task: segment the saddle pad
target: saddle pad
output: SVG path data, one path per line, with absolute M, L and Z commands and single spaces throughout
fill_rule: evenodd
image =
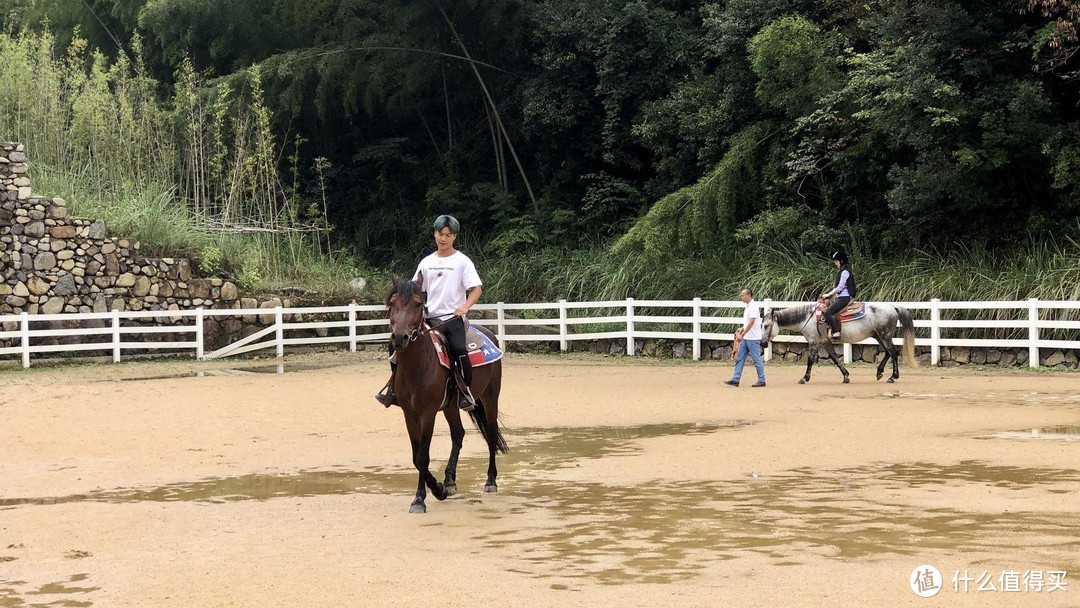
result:
M 466 336 L 466 341 L 470 363 L 473 367 L 477 367 L 489 364 L 501 359 L 503 352 L 491 340 L 488 336 L 474 327 L 469 326 Z
M 466 338 L 467 351 L 471 365 L 477 367 L 487 365 L 501 359 L 503 352 L 484 334 L 471 326 L 467 329 Z M 444 336 L 438 330 L 430 330 L 430 326 L 426 321 L 422 327 L 426 330 L 436 352 L 440 363 L 445 369 L 451 369 L 450 358 Z M 396 362 L 396 353 L 390 357 L 391 362 Z
M 473 368 L 490 364 L 502 358 L 503 352 L 484 334 L 475 328 L 470 326 L 466 333 L 466 344 L 468 357 Z M 449 348 L 442 333 L 437 331 L 430 331 L 429 333 L 439 357 L 440 364 L 447 369 L 451 369 Z
M 838 319 L 841 323 L 862 318 L 865 314 L 865 307 L 863 302 L 856 301 L 851 303 L 841 310 L 838 315 Z M 825 323 L 823 314 L 828 305 L 824 300 L 818 300 L 815 310 L 815 319 L 817 323 Z

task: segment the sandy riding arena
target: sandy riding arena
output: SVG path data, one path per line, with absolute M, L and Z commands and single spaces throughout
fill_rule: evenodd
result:
M 506 357 L 502 409 L 510 454 L 499 456 L 498 494 L 483 494 L 486 448 L 470 426 L 458 475 L 459 494 L 441 503 L 429 495 L 426 515 L 407 513 L 417 483 L 401 411 L 383 409 L 371 398 L 386 378 L 386 363 L 373 353 L 288 356 L 284 361 L 154 362 L 0 370 L 0 606 L 658 606 L 1064 606 L 1080 605 L 1080 375 L 990 370 L 903 368 L 897 384 L 875 383 L 873 367 L 854 365 L 848 386 L 828 364 L 816 369 L 810 385 L 796 385 L 805 367 L 769 363 L 767 388 L 727 388 L 728 363 L 518 355 Z M 440 480 L 450 445 L 441 419 L 432 448 L 433 471 Z M 924 564 L 938 571 L 914 580 L 913 571 Z

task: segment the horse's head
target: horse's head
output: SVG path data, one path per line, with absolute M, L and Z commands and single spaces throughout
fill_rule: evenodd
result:
M 779 327 L 776 323 L 771 309 L 766 309 L 762 318 L 762 335 L 761 346 L 762 350 L 769 347 L 772 339 L 779 331 Z
M 392 276 L 393 287 L 386 301 L 391 334 L 390 342 L 395 350 L 402 350 L 419 337 L 425 311 L 425 295 L 418 284 L 410 280 L 400 280 Z

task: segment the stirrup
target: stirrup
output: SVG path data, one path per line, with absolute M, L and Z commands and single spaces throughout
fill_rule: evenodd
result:
M 459 407 L 462 411 L 469 412 L 474 410 L 477 404 L 475 399 L 471 393 L 471 391 L 467 385 L 463 391 L 459 391 L 459 401 L 458 403 Z
M 393 392 L 390 380 L 375 396 L 375 399 L 386 408 L 396 405 L 396 396 Z
M 842 343 L 842 338 L 840 332 L 831 333 L 829 338 L 831 343 L 836 344 Z

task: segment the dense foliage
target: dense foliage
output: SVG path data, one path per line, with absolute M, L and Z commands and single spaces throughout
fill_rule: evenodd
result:
M 128 86 L 142 98 L 156 96 L 161 116 L 133 113 L 176 134 L 169 150 L 157 154 L 158 139 L 112 150 L 81 140 L 68 155 L 70 162 L 145 154 L 152 177 L 168 182 L 195 213 L 236 209 L 230 199 L 258 199 L 251 213 L 334 227 L 332 246 L 374 266 L 408 266 L 429 243 L 428 220 L 437 213 L 454 212 L 468 228 L 466 243 L 494 259 L 525 259 L 547 248 L 640 254 L 649 258 L 714 259 L 716 249 L 737 256 L 775 246 L 820 254 L 839 244 L 866 258 L 909 259 L 918 251 L 1027 251 L 1050 238 L 1066 244 L 1080 232 L 1080 121 L 1076 58 L 1078 5 L 1075 1 L 847 0 L 229 0 L 14 0 L 6 4 L 8 32 L 49 30 L 52 56 L 76 58 L 103 90 Z

